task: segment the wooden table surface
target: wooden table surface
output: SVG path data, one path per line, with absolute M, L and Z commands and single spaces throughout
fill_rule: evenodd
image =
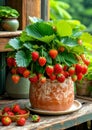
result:
M 2 126 L 1 122 L 0 125 L 0 130 L 61 130 L 69 128 L 73 126 L 75 126 L 79 124 L 83 123 L 87 121 L 92 120 L 92 101 L 85 100 L 81 99 L 76 99 L 82 103 L 82 108 L 75 112 L 68 114 L 64 115 L 52 116 L 40 115 L 41 117 L 41 121 L 37 123 L 35 123 L 31 122 L 31 117 L 28 118 L 26 123 L 25 125 L 21 127 L 16 125 L 16 123 L 15 122 L 11 124 L 12 125 L 5 127 L 7 126 Z M 10 100 L 12 99 L 8 100 L 4 100 L 4 99 L 2 100 L 1 98 L 0 103 L 0 109 L 7 105 L 11 105 L 15 103 L 19 103 L 22 106 L 24 106 L 29 103 L 29 100 L 28 99 Z M 32 114 L 31 111 L 30 113 Z

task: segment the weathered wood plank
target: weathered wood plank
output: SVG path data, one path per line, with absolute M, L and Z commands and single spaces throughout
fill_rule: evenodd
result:
M 41 121 L 37 123 L 35 123 L 31 122 L 31 117 L 27 120 L 26 124 L 22 127 L 16 126 L 16 123 L 12 123 L 9 127 L 8 125 L 7 130 L 15 130 L 15 129 L 19 130 L 23 129 L 24 130 L 57 130 L 69 128 L 73 126 L 75 126 L 79 124 L 83 123 L 89 120 L 92 120 L 92 103 L 90 101 L 80 100 L 78 100 L 84 103 L 81 109 L 77 111 L 70 114 L 55 116 L 48 116 L 40 115 L 41 117 Z M 30 100 L 26 99 L 21 100 L 23 99 L 19 100 L 12 100 L 14 101 L 13 103 L 15 102 L 16 104 L 16 102 L 21 104 L 22 106 L 30 102 L 28 101 Z M 0 130 L 4 130 L 7 128 L 5 127 L 3 127 L 0 123 Z M 6 104 L 0 104 L 0 108 L 5 105 Z M 8 103 L 11 104 L 12 104 L 12 102 Z

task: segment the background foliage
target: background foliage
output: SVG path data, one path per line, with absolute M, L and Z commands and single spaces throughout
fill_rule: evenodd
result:
M 87 26 L 87 31 L 91 32 L 92 34 L 92 21 L 91 23 L 92 17 L 92 1 L 90 0 L 76 0 L 78 1 L 74 0 L 53 0 L 57 2 L 55 3 L 60 2 L 67 2 L 65 3 L 69 4 L 68 8 L 65 8 L 66 11 L 67 9 L 67 11 L 72 17 L 74 19 L 80 20 L 83 24 Z

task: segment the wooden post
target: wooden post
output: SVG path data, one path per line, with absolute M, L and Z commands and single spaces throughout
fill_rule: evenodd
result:
M 29 22 L 28 16 L 34 17 L 32 16 L 39 17 L 40 19 L 41 15 L 41 0 L 7 0 L 6 2 L 6 6 L 7 5 L 13 8 L 14 8 L 19 11 L 20 15 L 18 19 L 19 19 L 20 27 L 19 29 L 24 29 L 25 27 Z
M 50 7 L 49 2 L 51 1 L 47 0 L 41 0 L 41 18 L 44 20 L 49 20 Z

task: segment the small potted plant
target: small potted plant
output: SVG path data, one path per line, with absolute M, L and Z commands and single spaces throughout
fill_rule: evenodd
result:
M 8 31 L 16 31 L 19 27 L 19 23 L 17 19 L 19 16 L 19 12 L 17 10 L 7 6 L 0 6 L 0 16 L 1 26 L 3 30 Z
M 40 19 L 32 18 L 30 18 L 31 22 L 31 24 L 27 25 L 19 37 L 11 39 L 6 46 L 13 49 L 13 51 L 8 53 L 7 58 L 7 64 L 9 68 L 12 75 L 12 79 L 15 83 L 19 82 L 21 76 L 29 79 L 30 83 L 30 92 L 29 96 L 32 107 L 32 108 L 36 108 L 44 110 L 55 111 L 62 111 L 66 110 L 70 108 L 74 101 L 74 82 L 78 80 L 82 80 L 82 79 L 87 72 L 88 66 L 90 64 L 89 60 L 85 57 L 85 62 L 84 60 L 80 60 L 80 55 L 84 53 L 87 48 L 85 45 L 86 42 L 88 46 L 92 40 L 92 35 L 84 31 L 85 30 L 85 26 L 80 23 L 79 21 L 75 20 L 64 20 L 48 21 L 44 21 Z
M 89 52 L 86 52 L 86 58 L 87 56 L 89 60 L 90 58 L 90 66 L 89 64 L 87 72 L 81 81 L 77 81 L 76 84 L 76 94 L 80 96 L 91 96 L 92 90 L 92 61 L 91 63 L 92 59 L 92 55 L 91 57 L 92 53 L 91 51 L 87 51 Z M 82 53 L 81 57 L 84 61 L 85 59 L 85 55 L 83 54 Z M 87 63 L 85 60 L 86 64 L 87 64 Z M 91 48 L 90 47 L 90 49 L 91 49 Z

